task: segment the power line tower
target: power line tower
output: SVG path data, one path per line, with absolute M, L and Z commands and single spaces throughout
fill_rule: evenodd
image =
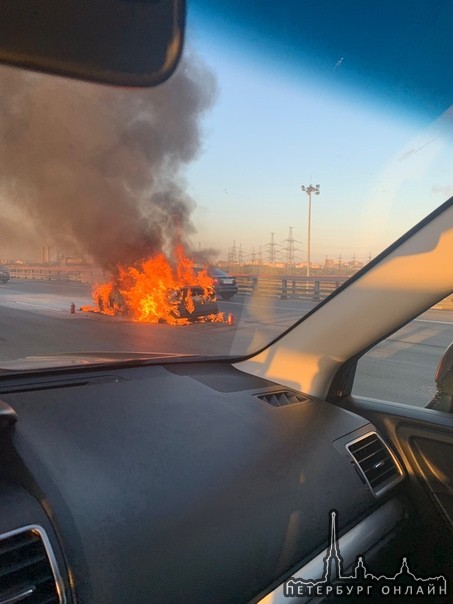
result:
M 275 265 L 276 257 L 276 251 L 275 234 L 274 232 L 271 232 L 271 239 L 269 244 L 269 261 L 272 267 L 276 266 Z
M 243 257 L 242 244 L 239 244 L 238 258 L 238 262 L 242 267 L 243 261 Z
M 291 272 L 294 270 L 295 264 L 295 250 L 296 252 L 295 244 L 296 240 L 294 239 L 293 232 L 293 227 L 289 227 L 289 234 L 288 238 L 283 242 L 287 244 L 284 248 L 285 253 L 286 251 L 285 261 L 288 271 Z
M 236 242 L 234 239 L 233 245 L 231 249 L 231 264 L 235 265 L 236 263 L 237 265 L 237 251 Z

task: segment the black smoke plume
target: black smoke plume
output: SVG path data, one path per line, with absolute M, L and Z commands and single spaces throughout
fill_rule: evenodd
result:
M 88 257 L 101 266 L 110 269 L 118 263 L 132 264 L 161 250 L 168 249 L 177 240 L 185 241 L 193 229 L 190 218 L 194 203 L 184 190 L 183 168 L 197 156 L 201 146 L 200 119 L 213 103 L 216 92 L 215 76 L 197 59 L 190 58 L 182 62 L 173 78 L 154 89 L 120 89 L 6 68 L 0 68 L 0 241 L 38 247 L 49 243 L 61 249 L 69 249 Z

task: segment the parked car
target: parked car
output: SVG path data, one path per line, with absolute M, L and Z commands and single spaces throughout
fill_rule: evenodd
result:
M 2 265 L 0 265 L 0 281 L 6 284 L 11 277 L 9 270 L 6 266 Z
M 214 290 L 217 297 L 220 297 L 225 300 L 231 299 L 238 291 L 237 281 L 236 278 L 216 267 L 208 267 L 207 270 L 208 275 L 213 279 Z M 195 267 L 196 271 L 206 270 L 205 267 Z
M 222 299 L 227 300 L 231 299 L 238 291 L 237 283 L 236 278 L 229 275 L 223 271 L 214 267 L 208 268 L 208 274 L 213 278 L 214 284 L 214 290 L 217 296 L 220 296 Z

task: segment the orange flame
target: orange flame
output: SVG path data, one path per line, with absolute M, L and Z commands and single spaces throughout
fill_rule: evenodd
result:
M 92 294 L 96 307 L 81 307 L 85 311 L 94 311 L 109 315 L 125 315 L 136 321 L 154 323 L 165 322 L 173 325 L 187 324 L 193 321 L 214 322 L 224 321 L 224 315 L 218 311 L 212 279 L 205 270 L 196 270 L 193 261 L 186 256 L 181 245 L 175 249 L 175 264 L 171 264 L 165 255 L 161 253 L 134 266 L 126 267 L 121 265 L 117 269 L 117 275 L 108 282 L 94 286 Z

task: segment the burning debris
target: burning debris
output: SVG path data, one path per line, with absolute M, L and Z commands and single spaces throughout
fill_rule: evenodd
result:
M 192 260 L 187 257 L 182 246 L 178 245 L 174 254 L 175 260 L 172 264 L 162 252 L 133 266 L 128 267 L 119 265 L 114 277 L 108 282 L 95 286 L 92 293 L 96 306 L 83 307 L 81 310 L 99 312 L 109 315 L 125 315 L 136 321 L 155 323 L 164 322 L 174 325 L 188 324 L 193 321 L 212 322 L 224 322 L 224 314 L 219 312 L 213 285 L 213 279 L 203 270 L 196 269 Z

